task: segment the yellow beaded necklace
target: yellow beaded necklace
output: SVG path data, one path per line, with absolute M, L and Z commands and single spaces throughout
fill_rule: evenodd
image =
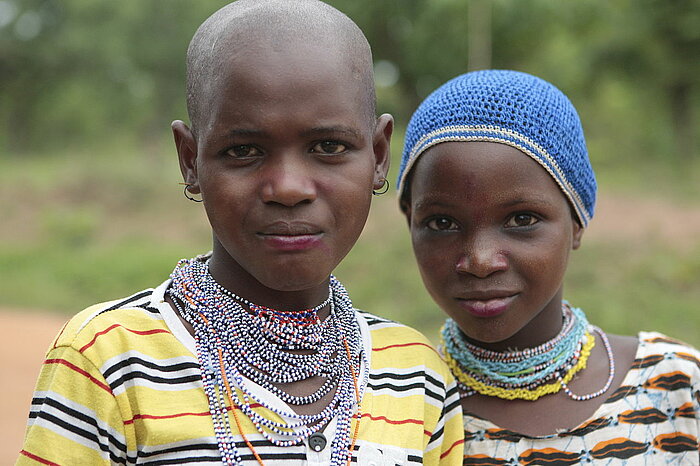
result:
M 600 395 L 610 387 L 615 373 L 615 366 L 611 348 L 606 335 L 599 329 L 589 324 L 583 312 L 579 309 L 570 307 L 566 302 L 562 306 L 563 323 L 560 333 L 552 339 L 536 347 L 518 351 L 497 352 L 484 349 L 468 342 L 457 325 L 452 319 L 448 319 L 442 329 L 440 350 L 462 390 L 462 397 L 480 394 L 510 400 L 520 399 L 534 401 L 546 395 L 556 393 L 562 390 L 571 398 L 578 401 L 584 401 Z M 576 395 L 569 389 L 568 384 L 576 374 L 586 368 L 588 360 L 595 345 L 594 331 L 600 336 L 608 356 L 610 368 L 608 379 L 602 388 L 596 392 L 584 395 Z

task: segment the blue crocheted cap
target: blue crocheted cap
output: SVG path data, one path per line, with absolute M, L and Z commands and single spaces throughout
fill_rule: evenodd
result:
M 485 70 L 464 74 L 447 82 L 426 98 L 413 115 L 407 128 L 402 159 L 397 183 L 399 194 L 403 194 L 407 175 L 421 154 L 434 145 L 450 141 L 485 141 L 501 143 L 515 147 L 539 163 L 554 179 L 572 206 L 581 224 L 586 227 L 593 215 L 596 193 L 596 179 L 589 160 L 581 123 L 574 106 L 561 91 L 546 81 L 525 73 L 506 70 Z

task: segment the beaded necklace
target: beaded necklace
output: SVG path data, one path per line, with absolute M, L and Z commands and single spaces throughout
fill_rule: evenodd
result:
M 368 364 L 354 310 L 346 290 L 336 278 L 330 276 L 329 298 L 314 308 L 295 311 L 280 311 L 251 303 L 219 285 L 210 274 L 206 258 L 182 259 L 171 274 L 172 281 L 168 292 L 181 316 L 193 326 L 197 355 L 214 425 L 215 434 L 223 462 L 228 465 L 242 464 L 239 451 L 235 444 L 228 413 L 231 409 L 240 434 L 261 465 L 261 460 L 241 429 L 237 409 L 247 416 L 261 435 L 275 446 L 285 447 L 299 444 L 324 428 L 331 419 L 337 418 L 335 436 L 331 444 L 331 464 L 337 466 L 349 462 L 356 438 L 360 414 L 357 408 L 367 385 L 368 371 L 359 382 L 357 369 Z M 297 414 L 293 409 L 281 409 L 255 397 L 250 381 L 265 388 L 289 405 L 307 405 L 317 401 L 335 389 L 332 399 L 319 413 L 312 415 Z M 306 380 L 315 375 L 326 379 L 318 389 L 306 396 L 291 396 L 277 385 Z M 283 420 L 277 421 L 265 417 L 256 406 L 276 414 Z M 330 316 L 322 322 L 316 312 L 330 305 Z M 351 417 L 357 420 L 352 438 L 350 432 Z M 296 353 L 289 350 L 305 350 Z
M 599 396 L 607 391 L 611 384 L 615 374 L 615 366 L 611 348 L 606 334 L 596 327 L 589 324 L 582 310 L 570 307 L 566 303 L 562 306 L 563 322 L 561 331 L 552 339 L 536 347 L 518 351 L 495 352 L 484 349 L 467 342 L 454 320 L 448 318 L 442 329 L 440 349 L 444 356 L 448 365 L 458 381 L 462 397 L 468 397 L 477 393 L 511 400 L 516 399 L 535 400 L 543 396 L 563 390 L 571 398 L 578 401 L 583 401 Z M 568 384 L 577 373 L 585 368 L 592 349 L 596 343 L 593 333 L 597 333 L 601 338 L 608 357 L 610 370 L 608 378 L 602 389 L 586 395 L 576 395 L 569 389 Z

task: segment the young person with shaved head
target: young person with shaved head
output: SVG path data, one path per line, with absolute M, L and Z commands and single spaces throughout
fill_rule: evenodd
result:
M 187 197 L 202 202 L 212 228 L 212 252 L 179 262 L 166 282 L 126 298 L 92 306 L 71 319 L 50 348 L 37 385 L 25 442 L 17 464 L 265 464 L 269 465 L 372 464 L 461 464 L 463 435 L 457 391 L 448 369 L 419 332 L 354 308 L 347 292 L 331 272 L 351 249 L 366 222 L 372 195 L 385 187 L 393 120 L 390 115 L 375 116 L 371 52 L 364 35 L 348 17 L 320 1 L 238 0 L 215 13 L 198 29 L 187 52 L 187 100 L 190 125 L 175 120 L 172 127 Z

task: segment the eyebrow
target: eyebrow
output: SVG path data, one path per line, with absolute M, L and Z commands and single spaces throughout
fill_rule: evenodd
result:
M 515 199 L 509 200 L 500 204 L 501 207 L 508 208 L 523 204 L 534 204 L 544 206 L 548 206 L 553 204 L 545 198 L 517 198 Z
M 352 127 L 340 125 L 335 126 L 331 126 L 315 127 L 309 129 L 302 132 L 302 136 L 314 136 L 333 135 L 342 134 L 353 138 L 360 139 L 363 137 L 362 133 L 358 130 Z
M 553 204 L 545 198 L 517 198 L 515 199 L 511 199 L 499 204 L 499 207 L 504 208 L 512 208 L 524 204 L 530 205 L 549 206 Z M 415 207 L 416 210 L 429 207 L 432 208 L 451 208 L 455 206 L 455 203 L 451 202 L 447 202 L 437 199 L 427 198 L 416 202 Z
M 425 199 L 418 201 L 415 205 L 415 209 L 418 210 L 430 207 L 431 208 L 450 208 L 454 206 L 454 203 L 445 202 L 438 200 L 427 198 L 429 199 Z
M 361 132 L 353 127 L 339 125 L 338 126 L 318 127 L 314 127 L 301 132 L 301 136 L 306 137 L 314 136 L 335 135 L 342 134 L 352 138 L 361 139 L 363 136 Z M 228 132 L 228 137 L 251 137 L 251 136 L 264 138 L 269 137 L 268 133 L 264 131 L 253 129 L 244 129 L 233 129 Z
M 227 133 L 229 137 L 242 136 L 259 136 L 266 137 L 267 133 L 263 131 L 251 129 L 233 129 Z

